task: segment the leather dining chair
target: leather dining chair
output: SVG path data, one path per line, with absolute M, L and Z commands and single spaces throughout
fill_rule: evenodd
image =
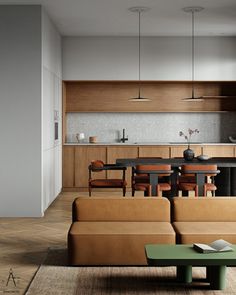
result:
M 132 192 L 132 196 L 134 196 L 136 190 L 137 191 L 144 191 L 144 195 L 148 197 L 151 193 L 149 183 L 149 175 L 146 173 L 140 173 L 137 171 L 137 167 L 132 167 L 131 186 Z M 136 159 L 161 159 L 161 157 L 139 157 Z
M 127 168 L 126 167 L 118 166 L 115 164 L 104 164 L 104 162 L 100 160 L 96 160 L 92 161 L 88 168 L 89 170 L 89 178 L 88 182 L 89 192 L 89 196 L 91 196 L 92 188 L 121 188 L 123 191 L 123 196 L 125 196 L 126 192 L 126 187 L 127 183 L 125 179 L 125 173 Z M 103 171 L 107 171 L 110 170 L 122 171 L 122 175 L 121 178 L 114 179 L 104 178 L 103 179 L 97 178 L 93 178 L 93 174 L 99 173 Z
M 198 191 L 198 186 L 196 182 L 196 175 L 195 173 L 191 174 L 187 173 L 187 171 L 193 171 L 191 172 L 198 171 L 208 171 L 205 175 L 205 182 L 203 186 L 203 195 L 207 197 L 207 192 L 210 191 L 212 192 L 212 196 L 215 196 L 215 192 L 217 188 L 214 183 L 214 178 L 217 174 L 213 172 L 217 172 L 217 165 L 185 165 L 181 166 L 181 174 L 179 178 L 180 179 L 178 183 L 178 190 L 186 192 L 193 191 L 195 192 L 195 197 L 199 196 Z M 210 178 L 212 182 L 208 182 L 208 178 Z M 212 173 L 209 172 L 212 171 Z
M 147 174 L 150 179 L 149 172 L 151 173 L 154 171 L 161 171 L 161 173 L 156 172 L 155 174 L 157 174 L 158 178 L 164 178 L 164 177 L 168 178 L 168 180 L 164 179 L 166 180 L 161 182 L 158 181 L 157 188 L 156 186 L 157 196 L 161 196 L 161 192 L 166 191 L 170 191 L 171 189 L 170 181 L 169 176 L 172 174 L 171 165 L 161 164 L 157 164 L 159 165 L 137 165 L 134 171 L 138 176 Z M 151 195 L 152 188 L 150 182 L 148 183 L 141 182 L 137 183 L 134 183 L 134 191 L 139 190 L 144 191 L 144 195 L 148 196 L 152 196 Z M 164 172 L 162 171 L 166 171 L 166 173 Z M 133 192 L 132 190 L 132 194 L 133 196 Z

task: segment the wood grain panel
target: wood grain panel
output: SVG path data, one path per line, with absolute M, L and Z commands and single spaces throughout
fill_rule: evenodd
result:
M 233 146 L 226 146 L 228 145 L 222 146 L 224 145 L 219 146 L 209 145 L 210 146 L 205 145 L 207 146 L 203 146 L 203 154 L 208 155 L 210 157 L 235 157 L 235 147 Z
M 170 149 L 170 156 L 171 158 L 178 157 L 183 157 L 183 151 L 187 149 L 188 147 L 188 145 L 182 145 L 180 146 L 171 146 Z M 194 151 L 195 155 L 195 157 L 202 154 L 202 150 L 201 146 L 191 145 L 190 148 Z
M 209 96 L 204 101 L 191 103 L 183 101 L 183 98 L 191 96 L 191 82 L 187 81 L 141 81 L 140 86 L 142 95 L 151 99 L 151 102 L 131 102 L 129 99 L 137 96 L 139 85 L 138 81 L 66 81 L 66 111 L 69 112 L 195 112 L 236 110 L 236 99 L 227 97 L 225 98 L 213 98 L 213 96 L 226 95 L 236 95 L 236 82 L 195 82 L 195 90 L 196 96 Z
M 120 147 L 107 147 L 107 160 L 109 164 L 115 163 L 117 158 L 136 158 L 138 155 L 138 147 L 136 147 L 128 146 L 130 147 L 124 146 Z M 107 175 L 109 179 L 110 178 L 119 178 L 122 176 L 122 172 L 112 171 L 108 171 Z M 126 175 L 127 186 L 130 187 L 131 187 L 131 167 L 127 168 Z
M 76 146 L 75 149 L 75 186 L 81 188 L 88 187 L 88 179 L 89 175 L 88 171 L 88 167 L 92 160 L 102 160 L 105 164 L 106 162 L 106 146 L 102 147 L 80 146 Z M 94 173 L 93 172 L 93 177 L 100 179 L 102 178 L 106 178 L 106 172 L 102 171 L 104 172 Z
M 140 146 L 139 149 L 139 157 L 154 157 L 169 158 L 170 154 L 170 147 L 168 146 L 147 146 L 149 147 Z
M 62 173 L 63 183 L 63 187 L 74 187 L 74 173 L 75 169 L 74 165 L 75 161 L 74 156 L 74 146 L 63 146 L 63 162 Z

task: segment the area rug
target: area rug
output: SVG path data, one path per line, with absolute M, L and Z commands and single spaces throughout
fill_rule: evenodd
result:
M 205 280 L 205 269 L 199 267 L 193 268 L 193 276 L 194 280 L 192 284 L 180 284 L 176 282 L 176 271 L 175 267 L 117 267 L 110 266 L 94 267 L 72 267 L 66 266 L 66 249 L 51 249 L 45 261 L 39 268 L 26 293 L 28 295 L 93 295 L 101 295 L 105 294 L 114 295 L 122 294 L 129 295 L 139 295 L 173 294 L 177 295 L 188 294 L 194 294 L 198 295 L 203 294 L 236 294 L 236 268 L 228 268 L 227 277 L 227 288 L 223 291 L 215 291 L 211 290 Z

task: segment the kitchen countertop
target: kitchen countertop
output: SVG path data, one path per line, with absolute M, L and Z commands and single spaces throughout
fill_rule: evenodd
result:
M 87 142 L 83 143 L 79 143 L 75 142 L 76 143 L 64 143 L 64 145 L 68 145 L 68 146 L 72 145 L 81 146 L 121 146 L 151 146 L 156 145 L 160 146 L 169 145 L 167 146 L 174 145 L 180 145 L 187 146 L 187 143 L 181 142 L 129 142 L 123 143 L 109 142 L 105 142 L 91 143 Z M 201 145 L 199 146 L 206 145 L 229 145 L 235 145 L 235 143 L 228 143 L 230 142 L 224 143 L 200 143 L 194 142 L 189 145 Z

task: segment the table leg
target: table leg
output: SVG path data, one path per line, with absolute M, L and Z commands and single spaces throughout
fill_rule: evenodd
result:
M 158 178 L 157 174 L 153 174 L 155 173 L 151 174 L 150 175 L 150 179 L 149 177 L 152 191 L 152 196 L 157 196 L 157 190 Z
M 208 282 L 212 282 L 211 281 L 212 267 L 213 266 L 207 266 L 206 269 L 206 279 Z
M 177 266 L 177 280 L 184 283 L 191 283 L 192 281 L 192 266 Z
M 197 174 L 196 177 L 196 179 L 198 187 L 198 194 L 199 196 L 203 196 L 204 194 L 204 188 L 203 188 L 205 181 L 205 174 L 204 174 L 200 173 L 202 174 Z
M 177 185 L 178 181 L 178 177 L 179 169 L 178 167 L 172 167 L 173 171 L 173 173 L 171 175 L 171 197 L 174 197 L 178 195 Z
M 209 269 L 209 275 L 210 285 L 211 289 L 217 290 L 221 290 L 225 289 L 226 285 L 226 271 L 227 267 L 223 265 L 224 266 L 220 265 L 222 266 L 211 266 Z

